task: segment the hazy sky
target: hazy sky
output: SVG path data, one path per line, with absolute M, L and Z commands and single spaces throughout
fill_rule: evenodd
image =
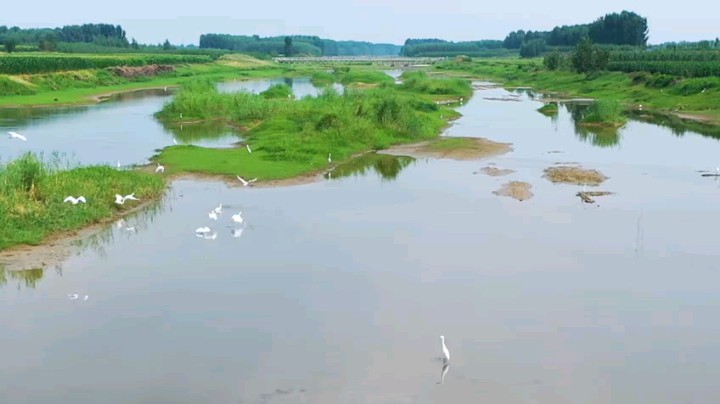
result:
M 27 27 L 51 27 L 89 22 L 104 22 L 123 25 L 129 37 L 135 37 L 140 43 L 158 43 L 167 38 L 173 43 L 197 44 L 201 33 L 257 34 L 263 36 L 291 34 L 309 34 L 334 39 L 351 39 L 402 44 L 407 37 L 420 38 L 434 37 L 451 40 L 502 39 L 512 30 L 549 30 L 555 26 L 589 22 L 609 12 L 634 11 L 648 18 L 651 43 L 671 41 L 710 39 L 720 36 L 720 4 L 710 0 L 674 2 L 653 0 L 555 1 L 520 0 L 504 1 L 452 0 L 415 0 L 402 3 L 389 0 L 256 0 L 248 1 L 216 0 L 159 2 L 151 0 L 125 0 L 112 2 L 80 0 L 42 0 L 31 3 L 16 3 L 11 12 L 0 13 L 0 25 Z

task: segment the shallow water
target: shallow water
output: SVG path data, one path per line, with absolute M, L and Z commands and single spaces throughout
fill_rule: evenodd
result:
M 26 151 L 45 153 L 47 157 L 53 152 L 60 154 L 60 159 L 72 165 L 103 164 L 117 165 L 118 160 L 121 165 L 146 164 L 156 150 L 174 144 L 173 139 L 180 144 L 191 144 L 208 147 L 229 147 L 243 138 L 240 132 L 224 124 L 165 126 L 153 117 L 171 97 L 172 89 L 134 91 L 116 95 L 101 103 L 88 106 L 49 108 L 0 108 L 0 161 L 9 161 Z M 261 92 L 274 84 L 284 82 L 291 86 L 296 97 L 317 96 L 323 89 L 314 87 L 307 78 L 277 78 L 218 83 L 219 91 L 230 92 L 240 91 Z M 7 139 L 7 131 L 15 131 L 27 136 L 27 142 Z M 334 85 L 336 89 L 342 90 L 342 86 Z
M 152 403 L 433 403 L 466 402 L 527 403 L 639 403 L 713 402 L 720 391 L 720 325 L 714 320 L 720 305 L 720 275 L 715 270 L 720 184 L 695 172 L 717 166 L 720 147 L 716 139 L 691 133 L 678 138 L 669 129 L 632 121 L 611 142 L 577 134 L 569 112 L 563 106 L 555 121 L 535 111 L 541 104 L 521 95 L 521 102 L 485 100 L 509 95 L 505 90 L 481 90 L 459 110 L 465 115 L 448 128 L 447 136 L 480 136 L 513 144 L 514 152 L 484 161 L 420 159 L 383 162 L 369 157 L 366 165 L 338 167 L 335 177 L 318 183 L 284 188 L 229 188 L 220 182 L 176 181 L 160 207 L 127 220 L 134 232 L 112 226 L 58 268 L 20 278 L 4 274 L 5 286 L 0 288 L 0 343 L 5 347 L 0 364 L 0 391 L 7 402 Z M 596 189 L 617 192 L 588 206 L 575 197 L 580 185 L 555 185 L 542 178 L 543 169 L 558 162 L 577 162 L 605 173 L 611 179 Z M 530 182 L 534 198 L 521 202 L 491 194 L 509 179 Z M 489 163 L 517 171 L 504 178 L 472 173 Z M 441 385 L 440 334 L 444 334 L 452 363 Z M 230 216 L 240 210 L 245 220 L 241 237 L 233 237 Z M 194 229 L 207 225 L 218 232 L 215 241 L 196 237 Z M 208 219 L 207 212 L 222 202 L 224 210 L 217 222 Z M 68 300 L 67 293 L 88 294 L 88 300 Z

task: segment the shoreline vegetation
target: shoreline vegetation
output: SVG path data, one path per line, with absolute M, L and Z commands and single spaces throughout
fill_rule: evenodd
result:
M 162 176 L 145 173 L 135 170 L 121 170 L 107 166 L 89 166 L 70 168 L 56 156 L 48 161 L 32 153 L 26 153 L 18 158 L 0 167 L 0 247 L 0 251 L 19 245 L 38 245 L 58 237 L 71 235 L 75 232 L 92 225 L 106 223 L 124 215 L 141 205 L 158 199 L 165 193 L 166 181 Z M 115 194 L 127 195 L 132 194 L 140 200 L 128 200 L 122 205 L 115 204 Z M 76 198 L 83 196 L 86 201 L 74 203 L 63 201 L 69 196 Z
M 537 92 L 542 92 L 555 96 L 544 101 L 548 102 L 570 98 L 589 98 L 595 100 L 613 100 L 619 103 L 623 113 L 638 111 L 659 113 L 712 126 L 720 126 L 720 77 L 699 77 L 685 78 L 656 73 L 638 72 L 629 73 L 613 71 L 597 72 L 589 75 L 561 70 L 551 70 L 544 68 L 542 59 L 533 59 L 477 59 L 470 61 L 447 61 L 436 64 L 433 69 L 437 73 L 459 75 L 472 78 L 496 80 L 506 87 L 530 88 Z M 551 107 L 539 112 L 552 115 Z M 612 122 L 611 126 L 622 125 L 621 120 Z
M 140 75 L 128 78 L 116 73 L 117 67 L 31 74 L 18 74 L 14 75 L 0 74 L 0 108 L 61 106 L 89 104 L 101 101 L 114 94 L 132 91 L 155 89 L 175 88 L 200 77 L 216 82 L 285 76 L 290 77 L 301 75 L 310 75 L 317 68 L 284 66 L 271 61 L 257 59 L 245 55 L 234 54 L 221 56 L 218 60 L 206 63 L 182 64 L 171 65 L 173 69 L 152 75 Z
M 220 149 L 181 145 L 165 147 L 152 161 L 162 164 L 170 175 L 195 174 L 241 177 L 247 179 L 258 178 L 258 182 L 283 180 L 331 169 L 336 164 L 368 151 L 387 149 L 393 145 L 419 142 L 436 138 L 449 120 L 460 115 L 449 105 L 442 105 L 436 100 L 456 100 L 472 96 L 471 82 L 463 79 L 430 77 L 423 71 L 405 72 L 402 77 L 403 84 L 395 84 L 392 78 L 380 71 L 344 69 L 334 71 L 332 83 L 343 82 L 346 89 L 341 93 L 328 86 L 318 97 L 306 97 L 294 101 L 289 87 L 276 86 L 260 94 L 218 92 L 210 81 L 200 79 L 188 82 L 156 116 L 163 123 L 171 125 L 190 122 L 198 123 L 221 120 L 244 129 L 244 139 L 237 147 Z M 314 76 L 323 78 L 329 84 L 329 78 L 325 74 Z

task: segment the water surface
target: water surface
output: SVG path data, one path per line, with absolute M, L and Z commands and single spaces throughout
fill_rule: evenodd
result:
M 480 136 L 513 144 L 514 152 L 486 161 L 372 158 L 336 168 L 334 177 L 312 184 L 281 188 L 231 187 L 212 181 L 177 181 L 158 208 L 110 228 L 59 267 L 21 277 L 2 273 L 6 284 L 0 288 L 0 342 L 5 348 L 0 367 L 0 390 L 7 402 L 40 403 L 212 402 L 221 403 L 437 403 L 460 402 L 531 403 L 639 403 L 713 402 L 720 392 L 720 325 L 715 321 L 720 304 L 720 274 L 716 272 L 719 184 L 695 171 L 717 167 L 720 145 L 713 137 L 632 121 L 608 142 L 577 131 L 569 108 L 562 106 L 554 119 L 535 111 L 541 104 L 522 94 L 519 101 L 486 100 L 509 96 L 505 89 L 482 90 L 459 109 L 464 115 L 447 130 L 447 136 Z M 552 184 L 542 177 L 544 168 L 560 162 L 576 162 L 602 171 L 611 178 L 599 188 L 617 193 L 585 205 L 574 195 L 582 186 Z M 521 202 L 491 194 L 507 180 L 529 181 L 534 198 Z M 506 178 L 472 174 L 489 163 L 517 171 Z M 441 385 L 440 334 L 451 351 L 451 365 Z M 218 233 L 214 241 L 194 236 L 195 228 L 208 225 Z M 90 121 L 105 111 L 100 105 L 80 112 Z M 225 209 L 216 223 L 206 213 L 221 202 Z M 243 225 L 234 225 L 229 216 L 242 210 Z M 68 300 L 67 293 L 89 294 L 89 300 Z M 133 100 L 115 106 L 142 110 Z M 46 118 L 62 121 L 64 114 Z

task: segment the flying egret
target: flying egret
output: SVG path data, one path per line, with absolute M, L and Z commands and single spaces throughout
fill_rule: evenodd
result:
M 79 298 L 79 294 L 75 293 L 71 294 L 69 294 L 67 295 L 70 300 L 75 300 Z
M 208 227 L 206 226 L 204 227 L 200 227 L 195 230 L 196 233 L 200 233 L 203 234 L 208 233 L 212 230 Z
M 120 205 L 124 204 L 125 200 L 125 199 L 122 195 L 116 194 L 115 197 L 115 203 L 119 205 Z
M 221 213 L 222 209 L 222 204 L 218 204 L 220 205 L 214 209 L 214 212 L 217 213 Z
M 248 181 L 247 181 L 238 175 L 237 178 L 242 182 L 243 186 L 247 186 L 252 183 L 258 180 L 257 179 L 257 178 L 252 179 Z
M 249 153 L 252 153 L 252 149 L 250 148 L 249 144 L 246 144 L 246 148 Z
M 8 132 L 10 139 L 18 139 L 23 141 L 27 141 L 27 138 L 24 136 L 18 133 L 10 131 L 11 132 Z
M 213 220 L 217 220 L 218 218 L 217 213 L 216 215 L 215 211 L 210 211 L 208 214 L 209 218 Z
M 331 153 L 328 154 L 328 160 L 327 158 L 328 163 L 331 163 L 332 162 L 331 157 Z
M 157 163 L 157 166 L 155 171 L 156 173 L 159 172 L 164 172 L 165 168 L 164 166 L 160 165 L 160 163 Z
M 139 199 L 135 197 L 134 192 L 128 195 L 126 195 L 122 198 L 125 200 L 131 200 L 138 201 Z
M 232 217 L 231 217 L 233 221 L 234 222 L 238 223 L 242 223 L 243 222 L 243 218 L 241 216 L 241 212 L 237 212 L 239 213 L 232 215 Z
M 445 344 L 445 340 L 443 335 L 440 336 L 440 337 L 442 345 L 442 349 L 444 357 L 444 362 L 447 363 L 449 362 L 450 358 L 449 350 L 448 349 Z
M 65 198 L 63 202 L 70 202 L 74 205 L 78 204 L 79 202 L 86 203 L 86 198 L 85 200 L 84 196 L 80 196 L 77 198 L 76 198 L 72 196 L 69 196 Z

